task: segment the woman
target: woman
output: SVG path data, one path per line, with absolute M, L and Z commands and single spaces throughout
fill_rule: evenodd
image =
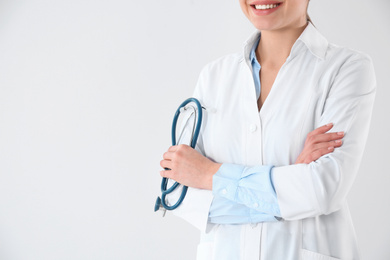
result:
M 184 202 L 175 212 L 201 230 L 201 242 L 198 248 L 198 259 L 263 259 L 268 260 L 323 259 L 359 259 L 355 235 L 346 200 L 347 195 L 357 173 L 367 137 L 376 90 L 376 83 L 371 59 L 365 54 L 331 44 L 315 29 L 307 15 L 308 0 L 292 0 L 268 1 L 240 0 L 240 5 L 244 13 L 257 30 L 245 44 L 243 52 L 223 57 L 209 64 L 202 70 L 194 94 L 205 106 L 207 110 L 197 151 L 185 145 L 170 147 L 160 163 L 162 167 L 171 169 L 160 174 L 190 187 Z

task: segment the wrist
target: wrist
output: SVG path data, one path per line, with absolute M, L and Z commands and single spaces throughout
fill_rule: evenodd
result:
M 223 163 L 214 163 L 213 161 L 212 171 L 211 172 L 213 176 L 218 171 L 222 164 Z
M 206 189 L 211 190 L 212 190 L 213 179 L 214 173 L 215 175 L 220 168 L 222 164 L 223 163 L 218 163 L 212 162 L 212 163 L 209 169 L 207 176 L 208 176 L 207 185 Z

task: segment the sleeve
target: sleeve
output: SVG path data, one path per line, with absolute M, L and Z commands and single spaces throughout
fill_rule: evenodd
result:
M 198 229 L 204 232 L 212 228 L 213 224 L 208 224 L 208 218 L 209 210 L 211 203 L 213 199 L 213 193 L 209 190 L 205 190 L 188 187 L 187 193 L 185 198 L 180 206 L 174 210 L 173 209 L 173 214 L 183 219 L 191 224 Z M 205 82 L 203 74 L 205 69 L 203 69 L 200 75 L 196 86 L 193 95 L 193 97 L 197 98 L 202 104 L 202 100 L 201 89 Z M 203 141 L 202 134 L 202 129 L 201 129 L 195 149 L 199 152 L 204 155 Z M 181 189 L 178 189 L 170 196 L 167 199 L 169 204 L 174 204 L 177 200 L 181 193 Z M 187 129 L 182 133 L 190 133 L 193 131 L 191 129 Z M 169 180 L 169 185 L 173 184 L 171 180 Z M 204 115 L 203 119 L 208 115 Z M 183 140 L 187 139 L 184 136 Z M 191 123 L 187 124 L 191 126 Z
M 213 189 L 214 199 L 211 206 L 209 216 L 210 222 L 218 224 L 231 224 L 252 223 L 276 221 L 280 216 L 280 212 L 276 194 L 272 182 L 270 173 L 273 166 L 267 165 L 261 165 L 252 167 L 248 167 L 241 165 L 224 163 L 213 177 Z
M 287 220 L 295 220 L 325 214 L 329 214 L 340 209 L 343 204 L 356 176 L 363 153 L 368 135 L 372 112 L 376 91 L 376 84 L 375 75 L 371 59 L 365 54 L 362 58 L 347 62 L 342 65 L 331 86 L 320 117 L 315 128 L 330 122 L 334 123 L 333 131 L 344 131 L 343 145 L 332 152 L 321 157 L 317 160 L 307 164 L 299 164 L 275 167 L 271 170 L 280 208 L 281 217 Z

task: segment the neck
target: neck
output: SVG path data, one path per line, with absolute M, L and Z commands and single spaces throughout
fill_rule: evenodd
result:
M 291 51 L 292 47 L 303 31 L 307 27 L 307 22 L 303 25 L 286 29 L 265 31 L 267 30 L 261 31 L 261 36 L 259 44 L 256 53 L 258 59 L 261 66 L 281 66 L 285 62 Z

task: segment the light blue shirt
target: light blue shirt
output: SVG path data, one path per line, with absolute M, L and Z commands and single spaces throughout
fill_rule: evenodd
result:
M 247 167 L 243 165 L 231 164 L 223 163 L 218 171 L 213 177 L 213 185 L 212 190 L 214 197 L 209 213 L 209 222 L 217 224 L 238 224 L 277 221 L 277 218 L 281 216 L 276 193 L 272 181 L 272 165 L 260 165 L 252 167 Z M 261 66 L 257 60 L 255 52 L 260 40 L 260 36 L 252 48 L 250 55 L 257 100 L 260 95 L 260 79 L 259 74 Z
M 260 40 L 260 36 L 252 48 L 250 53 L 250 57 L 252 68 L 253 76 L 255 85 L 256 93 L 256 99 L 257 101 L 260 96 L 260 79 L 259 74 L 261 67 L 256 57 L 256 50 Z

